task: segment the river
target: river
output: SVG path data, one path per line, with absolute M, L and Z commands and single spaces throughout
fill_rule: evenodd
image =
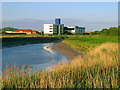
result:
M 25 68 L 29 67 L 28 66 L 34 71 L 39 69 L 40 70 L 41 68 L 50 66 L 52 63 L 53 65 L 59 62 L 65 61 L 66 59 L 67 58 L 58 52 L 51 49 L 52 46 L 56 44 L 57 43 L 40 43 L 38 44 L 32 44 L 19 46 L 7 48 L 3 48 L 2 51 L 2 70 L 5 69 L 6 65 L 6 64 L 10 66 L 10 67 L 14 65 L 15 65 L 20 68 L 25 65 L 26 66 Z

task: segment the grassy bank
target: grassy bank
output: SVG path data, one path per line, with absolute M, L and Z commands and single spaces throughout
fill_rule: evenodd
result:
M 26 72 L 24 67 L 20 68 L 22 69 L 20 70 L 14 66 L 13 68 L 6 67 L 6 69 L 3 74 L 3 88 L 44 88 L 118 88 L 118 48 L 118 44 L 116 43 L 104 43 L 96 48 L 90 52 L 90 54 L 83 58 L 79 56 L 75 58 L 72 62 L 68 64 L 64 63 L 56 65 L 56 67 L 53 67 L 53 71 L 45 71 L 45 69 L 41 70 L 40 72 L 34 73 L 28 68 L 28 69 Z
M 118 36 L 85 36 L 81 37 L 74 37 L 68 38 L 62 41 L 64 43 L 71 46 L 73 49 L 80 53 L 84 53 L 83 54 L 88 52 L 92 49 L 104 43 L 109 42 L 113 42 L 117 43 L 118 41 Z
M 81 35 L 59 35 L 61 36 L 55 35 L 42 35 L 36 34 L 34 35 L 3 35 L 1 36 L 2 40 L 2 44 L 3 48 L 5 47 L 9 47 L 21 45 L 31 44 L 38 43 L 46 43 L 57 42 L 65 39 L 69 37 L 81 37 Z
M 10 47 L 15 46 L 28 44 L 41 43 L 47 43 L 60 41 L 66 38 L 67 37 L 59 36 L 53 36 L 55 37 L 47 36 L 43 37 L 45 36 L 29 36 L 29 34 L 27 38 L 27 36 L 21 36 L 7 37 L 3 37 L 2 40 L 2 44 L 3 48 L 6 47 Z
M 88 36 L 86 35 L 70 35 L 66 34 L 58 36 L 57 34 L 43 35 L 45 34 L 37 34 L 25 35 L 9 35 L 8 34 L 0 36 L 2 38 L 11 38 L 15 37 L 13 38 L 18 37 L 61 37 L 59 36 L 64 37 L 75 37 Z

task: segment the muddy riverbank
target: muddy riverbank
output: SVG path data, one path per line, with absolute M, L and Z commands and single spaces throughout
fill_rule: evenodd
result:
M 57 51 L 68 58 L 70 60 L 71 60 L 77 56 L 80 55 L 82 55 L 73 49 L 68 45 L 62 42 L 59 43 L 57 43 L 57 44 L 52 46 L 52 49 Z

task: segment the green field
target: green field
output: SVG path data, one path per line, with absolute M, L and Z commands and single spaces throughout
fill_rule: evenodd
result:
M 75 37 L 68 38 L 62 41 L 64 43 L 71 46 L 71 47 L 80 53 L 85 53 L 90 52 L 88 51 L 104 43 L 108 42 L 112 42 L 117 43 L 118 41 L 118 36 L 91 36 L 87 35 L 89 36 Z
M 89 52 L 89 54 L 85 54 L 84 57 L 79 56 L 77 57 L 68 64 L 68 63 L 57 64 L 55 67 L 51 65 L 52 71 L 48 70 L 46 72 L 45 68 L 39 72 L 33 73 L 29 67 L 27 71 L 25 71 L 25 67 L 23 67 L 20 69 L 15 66 L 12 68 L 11 68 L 7 66 L 3 74 L 3 88 L 119 88 L 118 81 L 118 40 L 117 36 L 112 37 L 106 36 L 98 36 L 72 37 L 72 36 L 62 41 L 63 42 L 69 45 L 74 49 L 82 53 L 82 52 L 86 53 Z

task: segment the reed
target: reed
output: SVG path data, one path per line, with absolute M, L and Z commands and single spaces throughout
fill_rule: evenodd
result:
M 0 71 L 0 90 L 2 87 L 2 71 Z
M 20 69 L 16 68 L 16 66 L 14 66 L 11 70 L 8 65 L 7 67 L 6 65 L 6 69 L 4 70 L 2 82 L 2 88 L 118 88 L 118 43 L 105 43 L 101 45 L 93 50 L 92 50 L 84 57 L 79 56 L 77 57 L 69 63 L 64 63 L 56 64 L 55 66 L 51 66 L 52 68 L 52 70 L 47 69 L 49 70 L 44 69 L 38 72 L 34 73 L 32 73 L 32 71 L 29 67 L 26 72 L 25 70 L 25 66 Z

